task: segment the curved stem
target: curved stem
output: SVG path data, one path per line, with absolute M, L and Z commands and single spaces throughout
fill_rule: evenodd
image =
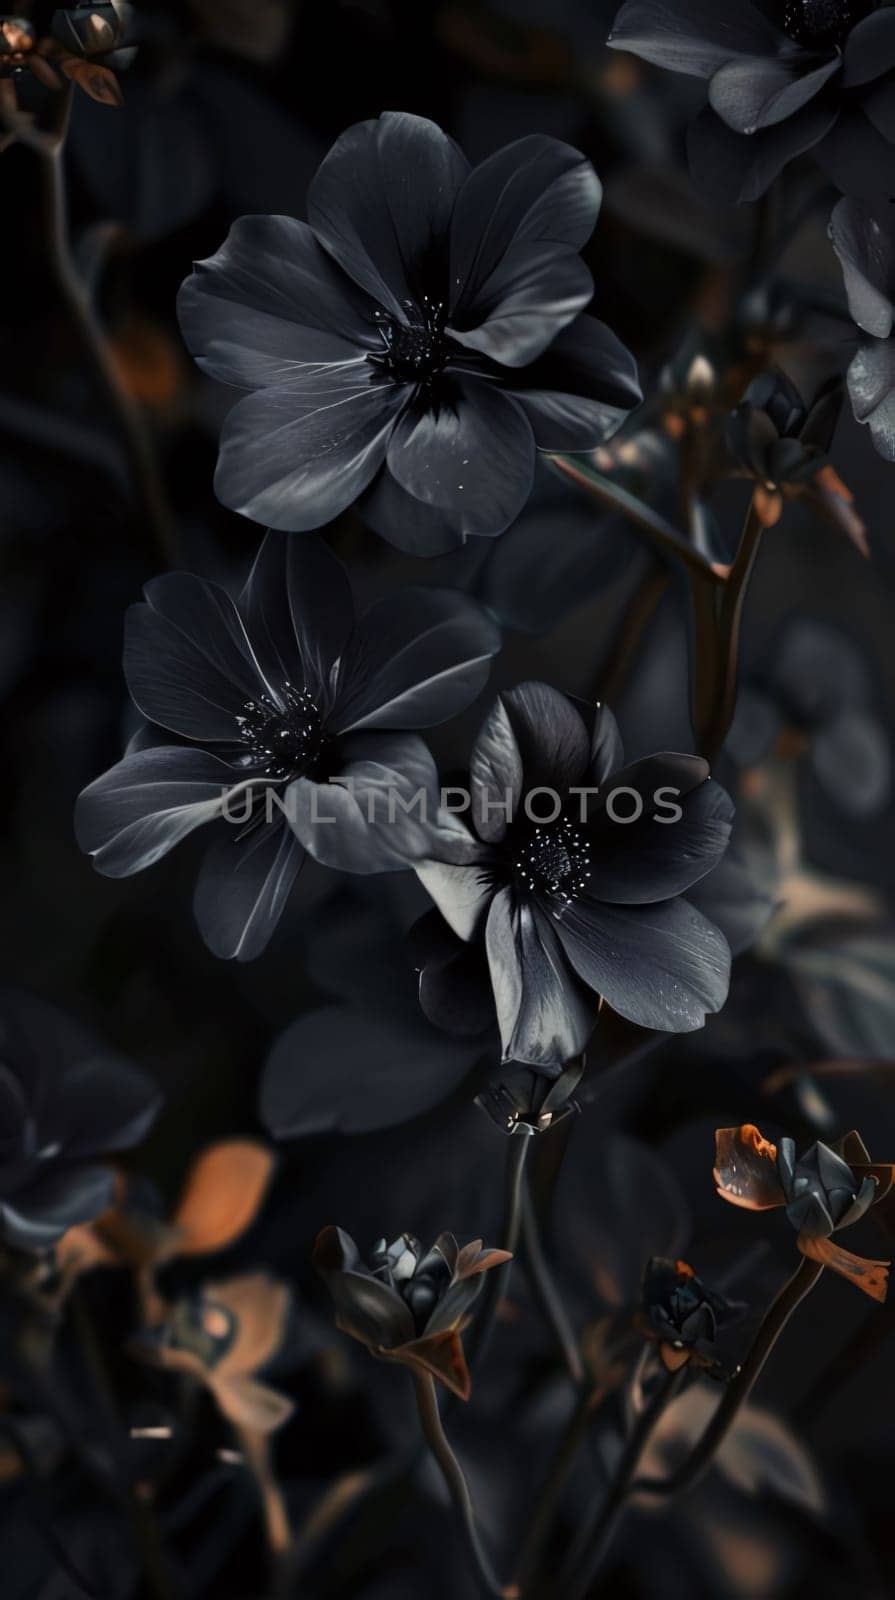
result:
M 579 1454 L 596 1414 L 611 1391 L 603 1385 L 582 1390 L 561 1438 L 548 1475 L 534 1507 L 521 1548 L 517 1572 L 517 1582 L 523 1593 L 527 1592 L 529 1583 L 536 1575 L 544 1547 L 566 1482 Z
M 563 1600 L 582 1600 L 610 1546 L 622 1516 L 637 1469 L 655 1428 L 682 1375 L 682 1371 L 664 1373 L 658 1386 L 638 1417 L 630 1434 L 607 1496 L 589 1523 L 583 1524 L 569 1554 L 559 1585 Z
M 664 1479 L 639 1481 L 634 1486 L 635 1491 L 665 1496 L 677 1493 L 692 1486 L 709 1466 L 757 1381 L 784 1328 L 800 1304 L 817 1284 L 824 1270 L 823 1264 L 804 1257 L 798 1268 L 777 1296 L 766 1314 L 745 1361 L 727 1387 L 723 1397 L 697 1443 L 682 1465 Z
M 660 552 L 676 557 L 689 567 L 711 580 L 721 582 L 720 578 L 705 559 L 672 524 L 633 494 L 603 476 L 587 464 L 574 461 L 558 454 L 548 457 L 555 468 L 590 494 L 608 509 L 622 516 L 649 539 Z
M 504 1589 L 496 1576 L 477 1530 L 473 1506 L 466 1479 L 444 1433 L 439 1412 L 434 1381 L 430 1374 L 414 1370 L 413 1375 L 420 1421 L 424 1437 L 444 1479 L 462 1527 L 473 1566 L 481 1588 L 485 1594 L 507 1600 L 518 1592 L 512 1588 Z
M 501 1231 L 500 1247 L 512 1253 L 516 1250 L 521 1228 L 523 1180 L 526 1163 L 534 1135 L 517 1133 L 509 1136 L 505 1181 L 504 1218 Z M 480 1305 L 467 1340 L 467 1361 L 470 1369 L 482 1360 L 490 1340 L 501 1302 L 505 1296 L 513 1265 L 510 1260 L 487 1274 Z
M 71 92 L 70 86 L 59 94 L 66 98 L 60 112 L 61 123 L 58 138 L 35 144 L 43 185 L 43 228 L 48 266 L 79 341 L 96 388 L 120 436 L 138 509 L 152 548 L 153 559 L 170 566 L 173 549 L 172 523 L 163 484 L 157 469 L 152 444 L 139 411 L 121 383 L 106 340 L 72 260 L 68 231 L 62 166 Z
M 548 1325 L 552 1330 L 570 1378 L 577 1387 L 584 1382 L 585 1374 L 576 1339 L 550 1271 L 543 1248 L 536 1214 L 527 1179 L 524 1175 L 522 1187 L 522 1238 L 524 1246 L 523 1266 L 528 1276 L 535 1299 Z
M 754 498 L 750 503 L 736 555 L 725 584 L 718 613 L 714 619 L 714 595 L 708 592 L 705 583 L 694 576 L 692 587 L 697 634 L 696 645 L 694 705 L 696 729 L 702 755 L 712 763 L 721 751 L 732 722 L 736 704 L 740 631 L 745 600 L 764 529 Z

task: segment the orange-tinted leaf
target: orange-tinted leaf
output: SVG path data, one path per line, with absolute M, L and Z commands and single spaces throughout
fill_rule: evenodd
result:
M 776 1168 L 776 1146 L 765 1139 L 755 1125 L 747 1124 L 738 1128 L 716 1129 L 716 1162 L 713 1175 L 720 1195 L 730 1203 L 749 1210 L 770 1209 L 784 1204 L 784 1196 Z
M 885 1303 L 890 1262 L 872 1260 L 855 1255 L 839 1246 L 831 1239 L 817 1239 L 800 1234 L 796 1243 L 802 1254 L 822 1264 L 846 1279 L 879 1303 Z
M 124 98 L 116 76 L 110 69 L 91 60 L 67 55 L 58 62 L 61 70 L 81 88 L 90 98 L 99 103 L 120 108 L 124 103 Z
M 274 1171 L 275 1161 L 273 1153 L 260 1143 L 244 1140 L 233 1140 L 214 1145 L 198 1156 L 190 1170 L 173 1222 L 178 1234 L 176 1254 L 200 1254 L 221 1250 L 239 1237 L 253 1221 L 258 1213 Z
M 471 1380 L 464 1352 L 460 1330 L 455 1329 L 407 1343 L 394 1351 L 379 1350 L 378 1354 L 425 1370 L 441 1382 L 461 1400 L 468 1400 L 471 1390 Z
M 219 1303 L 235 1320 L 236 1334 L 232 1345 L 215 1370 L 217 1376 L 229 1379 L 238 1375 L 255 1373 L 271 1359 L 282 1343 L 290 1304 L 289 1288 L 263 1272 L 256 1272 L 216 1285 L 207 1285 L 202 1295 L 210 1304 Z
M 245 1376 L 224 1379 L 215 1374 L 209 1382 L 209 1386 L 223 1415 L 237 1427 L 266 1435 L 283 1425 L 293 1413 L 294 1406 L 289 1398 L 265 1384 Z

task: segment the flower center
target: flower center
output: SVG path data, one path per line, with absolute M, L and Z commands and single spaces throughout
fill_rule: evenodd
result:
M 869 11 L 869 6 L 861 0 L 784 0 L 783 28 L 790 38 L 807 47 L 826 46 L 841 47 L 854 24 Z
M 587 839 L 568 818 L 559 818 L 554 822 L 535 826 L 516 855 L 513 864 L 516 875 L 523 888 L 531 892 L 539 891 L 558 896 L 569 905 L 585 888 L 590 875 L 590 854 Z
M 321 753 L 323 743 L 322 720 L 318 709 L 306 688 L 299 689 L 287 682 L 281 692 L 282 705 L 277 705 L 266 695 L 259 700 L 246 702 L 242 711 L 236 718 L 240 739 L 246 750 L 246 764 L 262 767 L 267 777 L 276 782 L 286 782 L 305 773 Z
M 432 302 L 424 295 L 421 308 L 410 300 L 403 302 L 408 320 L 397 319 L 380 310 L 374 314 L 385 349 L 369 358 L 375 364 L 383 367 L 395 376 L 405 380 L 427 383 L 443 369 L 447 355 L 444 333 L 445 313 L 444 302 Z

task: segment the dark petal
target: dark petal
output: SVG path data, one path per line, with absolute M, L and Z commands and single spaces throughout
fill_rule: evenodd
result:
M 338 362 L 358 355 L 357 345 L 378 349 L 382 342 L 372 314 L 374 309 L 328 257 L 306 224 L 289 217 L 246 216 L 235 222 L 223 247 L 213 256 L 197 265 L 180 290 L 177 307 L 183 338 L 201 368 L 215 378 L 247 389 L 286 382 L 309 364 Z
M 895 461 L 895 338 L 860 347 L 848 369 L 848 388 L 855 416 L 859 422 L 869 424 L 876 450 L 887 459 Z
M 779 31 L 757 6 L 748 3 L 722 8 L 713 0 L 628 0 L 618 14 L 608 41 L 611 47 L 630 52 L 666 70 L 707 79 L 728 62 L 738 57 L 773 56 L 786 42 Z
M 656 906 L 616 907 L 580 899 L 563 908 L 554 926 L 567 957 L 582 980 L 624 1017 L 640 1026 L 668 1032 L 687 1032 L 703 1026 L 706 1013 L 718 1011 L 726 1000 L 729 980 L 730 953 L 723 935 L 685 900 L 677 899 Z
M 153 1080 L 123 1057 L 97 1054 L 86 1059 L 67 1065 L 47 1100 L 40 1124 L 40 1139 L 46 1144 L 60 1143 L 65 1159 L 91 1157 L 110 1151 L 129 1149 L 143 1141 L 157 1114 L 162 1099 Z
M 850 88 L 871 82 L 895 67 L 895 13 L 886 5 L 860 20 L 850 31 L 843 51 L 843 87 Z
M 578 151 L 555 139 L 536 133 L 504 147 L 474 169 L 458 194 L 451 225 L 450 264 L 450 317 L 462 325 L 473 317 L 480 294 L 511 248 L 528 245 L 536 255 L 539 245 L 561 245 L 575 252 L 587 241 L 596 223 L 602 195 L 601 186 L 590 162 Z
M 736 133 L 727 127 L 710 107 L 704 107 L 688 129 L 687 143 L 691 174 L 697 187 L 719 205 L 757 200 L 790 160 L 817 145 L 836 122 L 839 109 L 812 102 L 781 125 L 761 130 L 752 136 Z
M 86 1166 L 66 1171 L 49 1173 L 15 1195 L 14 1200 L 0 1199 L 0 1232 L 7 1243 L 17 1249 L 28 1251 L 46 1251 L 72 1226 L 91 1221 L 112 1204 L 115 1187 L 113 1173 L 104 1167 Z
M 890 146 L 895 145 L 895 75 L 891 75 L 864 96 L 862 106 L 865 115 L 876 130 Z
M 843 194 L 878 199 L 881 206 L 887 204 L 892 185 L 892 170 L 895 153 L 893 146 L 859 108 L 845 110 L 814 151 L 815 158 L 834 184 Z
M 288 532 L 316 528 L 335 518 L 366 488 L 385 459 L 389 431 L 406 398 L 404 387 L 379 379 L 363 357 L 355 362 L 309 369 L 304 377 L 285 386 L 260 391 L 243 399 L 229 413 L 222 432 L 215 488 L 221 503 L 254 520 Z
M 606 705 L 598 705 L 595 714 L 591 744 L 589 777 L 595 785 L 602 786 L 611 775 L 621 769 L 624 757 L 620 732 L 614 714 Z
M 75 814 L 75 831 L 80 848 L 91 855 L 98 870 L 107 877 L 126 877 L 154 864 L 192 831 L 222 814 L 225 801 L 236 793 L 233 768 L 204 751 L 167 746 L 133 753 L 88 786 L 79 797 Z
M 813 742 L 811 757 L 817 776 L 829 794 L 842 809 L 853 817 L 869 817 L 881 811 L 888 801 L 891 791 L 892 763 L 890 742 L 882 723 L 870 713 L 849 708 L 818 732 Z
M 345 782 L 324 784 L 302 777 L 287 788 L 285 801 L 289 823 L 309 853 L 323 864 L 344 871 L 364 874 L 405 869 L 431 854 L 437 836 L 439 785 L 434 761 L 422 739 L 412 734 L 355 734 L 345 740 L 339 776 Z
M 643 798 L 643 814 L 631 823 L 613 821 L 604 809 L 589 830 L 590 866 L 585 895 L 588 901 L 606 900 L 623 905 L 651 904 L 685 892 L 718 864 L 729 842 L 735 808 L 726 792 L 710 779 L 689 792 L 679 792 L 672 775 L 668 786 L 673 792 L 654 802 L 654 778 L 641 769 L 658 770 L 648 761 L 614 775 L 607 785 L 608 793 L 628 787 Z M 621 817 L 631 814 L 635 802 L 630 794 L 619 795 L 616 814 Z M 679 807 L 683 814 L 677 821 L 667 807 Z M 666 786 L 660 775 L 659 792 Z
M 410 297 L 419 302 L 432 279 L 433 255 L 445 247 L 455 197 L 469 169 L 461 150 L 433 123 L 416 115 L 388 112 L 376 119 L 354 125 L 340 136 L 321 165 L 307 192 L 308 219 L 323 244 L 356 283 L 393 317 L 404 318 L 403 302 Z
M 272 530 L 265 535 L 243 591 L 241 605 L 252 647 L 275 700 L 288 682 L 297 687 L 304 683 L 324 718 L 330 709 L 334 688 L 334 667 L 343 652 L 354 624 L 354 607 L 350 584 L 343 566 L 321 538 L 311 535 L 297 539 Z
M 446 921 L 462 941 L 472 939 L 487 911 L 495 891 L 494 880 L 485 865 L 457 865 L 430 859 L 417 864 L 416 869 L 419 879 Z
M 424 557 L 441 555 L 463 544 L 463 533 L 457 529 L 454 519 L 412 496 L 396 482 L 384 465 L 356 505 L 357 514 L 378 534 L 400 550 L 412 555 Z
M 457 343 L 510 368 L 526 367 L 539 356 L 564 328 L 576 318 L 593 297 L 593 283 L 590 272 L 578 254 L 564 246 L 526 241 L 510 246 L 479 290 L 472 304 L 457 309 L 447 326 L 448 335 Z
M 264 1069 L 259 1110 L 264 1124 L 276 1138 L 305 1138 L 326 1133 L 361 1134 L 401 1124 L 425 1113 L 449 1097 L 468 1074 L 474 1058 L 469 1046 L 431 1032 L 412 1013 L 406 1018 L 334 1006 L 307 1012 L 283 1032 L 276 1041 Z
M 436 406 L 417 401 L 401 414 L 388 441 L 388 469 L 409 494 L 447 515 L 461 534 L 498 535 L 520 512 L 532 489 L 535 449 L 531 427 L 521 408 L 488 381 L 452 376 L 449 384 L 444 383 Z
M 187 739 L 233 744 L 239 737 L 238 719 L 247 701 L 257 699 L 266 686 L 235 605 L 223 589 L 191 574 L 173 573 L 153 580 L 145 589 L 147 603 L 130 606 L 125 619 L 124 669 L 131 697 L 141 713 L 154 723 Z
M 842 198 L 835 207 L 830 221 L 830 236 L 841 265 L 851 315 L 858 326 L 875 338 L 884 339 L 891 334 L 895 320 L 895 230 L 887 209 L 879 208 L 880 216 L 866 202 L 851 198 Z
M 493 657 L 501 647 L 500 629 L 476 603 L 454 590 L 410 586 L 379 601 L 360 619 L 342 657 L 331 730 L 338 734 L 374 728 L 421 729 L 447 720 L 469 705 L 487 682 Z
M 509 719 L 522 760 L 525 790 L 543 786 L 555 788 L 562 796 L 573 783 L 583 782 L 590 755 L 590 737 L 581 715 L 566 696 L 543 683 L 529 682 L 503 693 L 500 698 Z
M 475 829 L 481 839 L 489 843 L 497 843 L 505 837 L 510 820 L 516 813 L 522 795 L 523 777 L 522 758 L 504 698 L 498 697 L 477 735 L 470 759 L 470 779 L 471 813 Z
M 425 1338 L 430 1338 L 458 1326 L 478 1299 L 483 1287 L 483 1279 L 480 1275 L 463 1278 L 452 1284 L 440 1298 L 425 1326 Z
M 495 1026 L 494 1001 L 485 954 L 478 944 L 471 945 L 455 940 L 450 958 L 441 962 L 429 961 L 422 967 L 419 980 L 419 1000 L 422 1011 L 434 1027 L 471 1040 Z M 465 1048 L 473 1054 L 467 1056 L 468 1061 L 475 1053 L 475 1047 L 469 1042 Z
M 840 69 L 840 58 L 836 55 L 819 66 L 812 65 L 816 57 L 793 55 L 785 58 L 744 58 L 728 62 L 713 75 L 708 90 L 709 103 L 728 127 L 739 133 L 752 135 L 758 130 L 773 126 L 791 117 L 819 93 L 830 77 Z
M 777 907 L 774 893 L 768 892 L 739 854 L 734 840 L 719 864 L 688 891 L 688 898 L 707 919 L 723 933 L 734 957 L 751 947 Z
M 502 1048 L 502 1059 L 520 1061 L 550 1072 L 561 1068 L 584 1049 L 596 1022 L 597 1006 L 576 980 L 548 918 L 534 903 L 519 903 L 510 887 L 495 894 L 486 924 L 486 944 Z
M 410 1310 L 395 1290 L 364 1272 L 343 1271 L 325 1274 L 326 1281 L 336 1309 L 338 1326 L 362 1342 L 375 1347 L 396 1348 L 413 1339 L 415 1330 Z
M 272 822 L 259 824 L 244 838 L 235 824 L 220 823 L 220 833 L 203 858 L 194 895 L 193 908 L 199 929 L 208 948 L 221 959 L 253 960 L 263 952 L 277 926 L 306 853 L 279 813 L 274 811 Z
M 591 316 L 581 316 L 559 334 L 545 354 L 519 377 L 519 386 L 512 391 L 531 422 L 538 449 L 553 451 L 580 451 L 590 449 L 612 436 L 631 411 L 642 401 L 635 360 L 608 326 Z

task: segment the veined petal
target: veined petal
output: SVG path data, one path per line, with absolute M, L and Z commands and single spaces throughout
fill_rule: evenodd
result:
M 747 0 L 735 6 L 719 6 L 715 0 L 629 0 L 619 11 L 608 41 L 610 47 L 630 52 L 666 70 L 707 79 L 727 62 L 735 58 L 774 54 L 788 42 L 761 9 Z
M 412 734 L 352 734 L 344 742 L 340 781 L 322 785 L 304 777 L 291 784 L 286 794 L 286 815 L 292 828 L 310 854 L 325 865 L 344 871 L 365 874 L 406 869 L 432 852 L 439 814 L 438 776 L 431 754 L 422 739 Z
M 877 209 L 864 201 L 849 197 L 840 200 L 832 213 L 829 231 L 834 250 L 841 264 L 851 316 L 861 329 L 875 338 L 887 339 L 895 327 L 895 229 L 884 212 L 881 220 L 876 214 Z
M 436 725 L 466 708 L 487 682 L 492 659 L 501 647 L 500 630 L 482 609 L 457 591 L 432 588 L 407 588 L 378 602 L 359 620 L 340 663 L 337 704 L 331 722 L 335 734 L 367 729 L 415 729 Z
M 249 961 L 259 956 L 268 944 L 283 913 L 288 897 L 305 857 L 304 849 L 278 812 L 272 821 L 259 826 L 243 838 L 235 825 L 219 825 L 221 830 L 202 861 L 192 907 L 200 930 L 207 947 L 219 958 Z
M 585 1047 L 597 1019 L 596 997 L 588 996 L 576 978 L 549 920 L 535 904 L 518 901 L 513 890 L 506 886 L 494 896 L 486 927 L 486 944 L 504 1059 L 520 1061 L 549 1070 L 559 1070 Z
M 295 532 L 322 526 L 348 507 L 369 484 L 385 458 L 389 434 L 409 391 L 377 377 L 364 358 L 357 361 L 310 371 L 299 384 L 258 391 L 242 400 L 230 413 L 224 425 L 215 485 L 219 499 L 233 510 L 276 529 Z
M 420 301 L 430 282 L 434 257 L 446 238 L 455 199 L 469 167 L 459 148 L 432 121 L 405 113 L 388 112 L 376 119 L 356 124 L 340 136 L 321 165 L 308 191 L 308 215 L 317 236 L 348 275 L 394 318 L 405 319 L 404 300 Z
M 458 343 L 510 368 L 526 367 L 543 352 L 560 331 L 578 315 L 593 297 L 593 283 L 589 270 L 576 252 L 563 245 L 523 242 L 510 246 L 471 302 L 458 309 L 447 325 L 447 333 Z
M 333 669 L 344 649 L 354 623 L 354 607 L 350 584 L 342 564 L 321 538 L 311 535 L 297 539 L 277 531 L 267 532 L 243 590 L 241 607 L 253 648 L 274 698 L 286 683 L 305 683 L 322 715 L 327 715 L 333 691 Z
M 704 1025 L 706 1013 L 718 1011 L 728 995 L 730 951 L 722 934 L 686 901 L 679 899 L 644 907 L 611 906 L 581 898 L 567 905 L 556 905 L 554 928 L 574 970 L 589 987 L 604 997 L 616 1012 L 641 1026 L 667 1032 L 689 1032 Z
M 464 536 L 450 516 L 427 504 L 407 492 L 384 466 L 356 506 L 357 513 L 378 534 L 398 549 L 412 555 L 426 557 L 441 555 L 463 544 Z
M 181 747 L 159 747 L 132 753 L 86 788 L 78 799 L 75 816 L 75 831 L 80 847 L 92 856 L 98 871 L 109 877 L 129 876 L 155 863 L 191 832 L 222 814 L 225 804 L 241 786 L 234 784 L 234 768 L 204 751 Z
M 184 340 L 199 366 L 214 378 L 248 389 L 287 382 L 312 365 L 342 361 L 358 354 L 357 346 L 377 349 L 381 341 L 373 316 L 374 307 L 330 259 L 306 224 L 285 216 L 246 216 L 235 222 L 224 244 L 215 255 L 199 263 L 180 289 L 177 309 Z
M 147 603 L 130 607 L 125 618 L 124 669 L 131 697 L 139 710 L 152 722 L 187 739 L 232 743 L 238 738 L 237 718 L 248 700 L 256 699 L 265 689 L 265 680 L 236 607 L 224 589 L 191 574 L 174 572 L 153 580 L 145 589 Z
M 830 60 L 811 68 L 811 58 L 746 57 L 728 62 L 713 75 L 709 87 L 709 103 L 727 126 L 739 133 L 750 134 L 788 119 L 819 93 L 827 82 L 841 67 L 840 57 L 834 54 Z
M 453 376 L 450 384 L 444 383 L 436 404 L 417 403 L 407 408 L 396 423 L 388 443 L 388 468 L 399 484 L 414 496 L 452 518 L 460 532 L 487 536 L 501 533 L 518 514 L 529 496 L 534 476 L 535 446 L 530 424 L 519 406 L 488 381 Z
M 579 451 L 590 449 L 610 438 L 632 410 L 642 402 L 635 360 L 609 327 L 595 318 L 584 314 L 559 333 L 545 353 L 515 379 L 512 393 L 530 420 L 538 449 L 553 451 Z

